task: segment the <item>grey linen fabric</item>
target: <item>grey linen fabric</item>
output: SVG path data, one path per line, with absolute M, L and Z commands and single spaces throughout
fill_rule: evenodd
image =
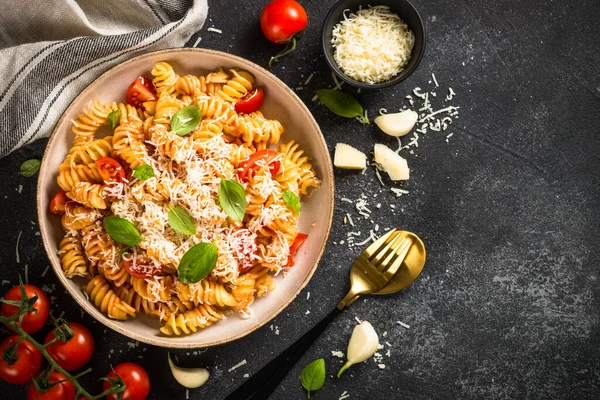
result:
M 37 139 L 48 136 L 63 112 L 74 98 L 93 80 L 111 67 L 137 55 L 155 50 L 183 46 L 193 34 L 202 28 L 208 12 L 207 0 L 41 0 L 34 1 L 17 0 L 2 1 L 3 9 L 0 13 L 0 100 L 0 158 L 14 150 Z

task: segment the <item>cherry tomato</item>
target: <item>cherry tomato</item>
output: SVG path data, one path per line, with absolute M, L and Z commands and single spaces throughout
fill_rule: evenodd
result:
M 110 157 L 103 157 L 98 159 L 95 163 L 98 169 L 98 171 L 105 183 L 116 182 L 123 182 L 125 178 L 125 171 L 121 165 L 118 161 Z
M 33 311 L 27 312 L 24 316 L 20 326 L 25 331 L 30 334 L 37 332 L 43 327 L 47 320 L 49 315 L 49 300 L 45 293 L 39 288 L 33 285 L 25 284 L 24 287 L 28 300 L 36 294 L 38 298 L 34 304 L 33 307 L 37 309 L 37 313 Z M 7 300 L 20 301 L 21 297 L 20 286 L 14 286 L 8 291 L 4 297 Z M 3 317 L 10 317 L 18 311 L 18 307 L 4 303 L 2 304 L 1 313 Z M 14 330 L 9 327 L 9 329 Z
M 74 336 L 69 341 L 65 342 L 58 340 L 54 343 L 48 346 L 47 350 L 50 355 L 61 367 L 67 371 L 72 371 L 80 368 L 86 364 L 91 358 L 94 350 L 94 340 L 89 330 L 84 326 L 75 322 L 69 322 L 69 326 L 73 332 Z M 54 339 L 54 329 L 46 335 L 44 343 L 47 343 Z
M 127 90 L 126 95 L 126 102 L 131 105 L 135 107 L 141 107 L 143 102 L 149 101 L 156 100 L 156 89 L 151 79 L 140 76 L 135 80 L 131 83 Z
M 262 12 L 260 19 L 261 28 L 265 36 L 271 41 L 277 43 L 283 43 L 288 41 L 296 34 L 303 31 L 307 26 L 307 15 L 305 10 L 296 0 L 274 0 L 265 6 Z
M 137 364 L 130 362 L 126 362 L 116 366 L 113 373 L 112 369 L 107 375 L 108 378 L 116 379 L 116 375 L 120 376 L 126 385 L 126 389 L 122 394 L 122 400 L 143 400 L 148 396 L 150 389 L 150 380 L 148 375 L 144 369 Z M 103 389 L 104 391 L 111 387 L 110 382 L 104 380 Z M 110 400 L 116 400 L 116 394 L 111 394 L 105 397 Z
M 130 253 L 125 253 L 122 258 L 122 264 L 127 270 L 130 275 L 137 278 L 144 279 L 150 278 L 159 274 L 162 270 L 163 266 L 146 257 L 138 256 L 134 255 Z
M 75 398 L 77 391 L 75 387 L 71 382 L 67 380 L 65 376 L 54 369 L 48 378 L 49 383 L 64 381 L 51 387 L 46 393 L 42 393 L 38 391 L 33 383 L 30 384 L 27 394 L 27 400 L 72 400 Z
M 262 104 L 264 100 L 264 89 L 261 87 L 257 87 L 244 95 L 240 100 L 235 103 L 234 107 L 237 113 L 242 113 L 249 114 L 259 109 Z
M 26 339 L 22 339 L 16 350 L 17 361 L 10 365 L 4 360 L 3 356 L 5 350 L 13 346 L 19 339 L 19 335 L 13 335 L 5 339 L 0 345 L 0 378 L 9 383 L 16 384 L 24 384 L 30 381 L 32 377 L 37 375 L 41 368 L 43 357 L 40 351 L 36 348 Z
M 264 160 L 269 166 L 269 170 L 272 176 L 276 174 L 280 167 L 281 163 L 279 160 L 273 160 L 278 154 L 273 150 L 265 149 L 256 152 L 244 160 L 241 161 L 238 170 L 238 176 L 243 182 L 247 182 L 252 175 L 258 170 L 259 166 L 257 163 L 260 160 Z
M 61 190 L 55 194 L 50 203 L 49 212 L 54 215 L 61 215 L 65 213 L 65 207 L 67 202 L 72 201 L 67 197 L 67 193 L 63 190 Z
M 290 254 L 288 260 L 287 267 L 290 267 L 295 265 L 294 258 L 294 256 L 299 247 L 301 246 L 308 237 L 308 235 L 303 233 L 298 233 L 293 243 L 290 247 Z
M 234 254 L 238 262 L 238 269 L 240 272 L 244 272 L 250 269 L 254 265 L 255 255 L 258 249 L 256 242 L 256 234 L 252 233 L 249 229 L 240 229 L 232 233 L 233 244 L 235 242 Z

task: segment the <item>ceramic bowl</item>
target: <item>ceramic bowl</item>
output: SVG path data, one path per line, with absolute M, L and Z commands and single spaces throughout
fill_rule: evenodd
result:
M 184 48 L 153 52 L 133 58 L 109 70 L 89 85 L 71 104 L 60 119 L 51 136 L 42 161 L 38 186 L 38 214 L 42 239 L 53 268 L 61 282 L 76 302 L 93 317 L 108 327 L 133 339 L 154 345 L 172 348 L 194 348 L 218 345 L 240 338 L 256 330 L 271 320 L 293 301 L 312 276 L 323 253 L 331 227 L 334 205 L 334 188 L 332 164 L 324 138 L 316 122 L 302 101 L 279 79 L 261 67 L 242 58 L 222 52 L 203 49 Z M 116 321 L 105 316 L 88 301 L 82 291 L 82 287 L 88 280 L 84 278 L 65 278 L 57 253 L 57 248 L 64 234 L 59 218 L 48 213 L 50 199 L 59 189 L 56 179 L 58 168 L 72 144 L 74 136 L 71 132 L 71 123 L 91 100 L 98 99 L 103 102 L 124 101 L 126 89 L 133 80 L 141 75 L 149 76 L 153 65 L 160 60 L 169 62 L 179 74 L 206 74 L 220 67 L 245 69 L 255 76 L 257 84 L 265 88 L 265 100 L 261 109 L 266 117 L 280 120 L 286 130 L 282 141 L 296 140 L 311 158 L 313 166 L 322 182 L 321 187 L 303 200 L 300 230 L 309 234 L 309 238 L 300 248 L 295 258 L 296 265 L 275 278 L 277 289 L 263 297 L 256 299 L 252 306 L 253 316 L 248 319 L 242 319 L 235 313 L 231 313 L 228 318 L 188 336 L 168 337 L 159 333 L 160 324 L 158 320 L 142 314 L 129 321 Z
M 392 86 L 402 81 L 415 71 L 421 60 L 425 47 L 425 36 L 424 25 L 418 12 L 414 6 L 407 0 L 339 0 L 330 10 L 325 19 L 322 30 L 322 45 L 326 61 L 335 74 L 348 84 L 364 90 L 380 89 Z M 397 75 L 386 81 L 373 84 L 358 81 L 346 75 L 338 65 L 334 58 L 334 48 L 331 42 L 333 29 L 338 23 L 344 19 L 344 13 L 346 9 L 350 12 L 357 12 L 361 7 L 364 9 L 374 6 L 389 6 L 390 11 L 398 15 L 408 26 L 415 36 L 415 40 L 410 59 L 401 72 Z

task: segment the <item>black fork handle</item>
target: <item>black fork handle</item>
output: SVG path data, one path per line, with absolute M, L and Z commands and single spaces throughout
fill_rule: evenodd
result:
M 260 400 L 267 399 L 277 387 L 296 363 L 334 319 L 342 310 L 336 307 L 314 327 L 286 349 L 286 350 L 256 373 L 224 399 L 227 400 Z

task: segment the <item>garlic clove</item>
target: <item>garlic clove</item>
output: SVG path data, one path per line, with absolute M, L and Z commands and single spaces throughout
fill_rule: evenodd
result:
M 378 164 L 380 164 L 393 181 L 402 180 L 408 180 L 410 173 L 408 166 L 407 161 L 391 149 L 383 144 L 375 144 L 374 149 L 374 161 Z
M 183 386 L 190 389 L 197 388 L 203 385 L 208 379 L 210 375 L 209 371 L 203 368 L 184 368 L 176 366 L 173 362 L 170 356 L 170 353 L 168 353 L 168 362 L 172 373 L 177 382 Z
M 342 374 L 342 373 L 352 365 L 365 361 L 374 355 L 379 345 L 379 339 L 377 334 L 372 325 L 367 321 L 363 321 L 354 328 L 347 350 L 347 357 L 348 361 L 344 365 L 338 372 L 338 379 Z
M 418 113 L 411 110 L 406 110 L 398 113 L 386 114 L 376 117 L 374 121 L 380 129 L 388 135 L 397 137 L 405 135 L 411 131 L 418 119 Z
M 366 169 L 366 156 L 364 153 L 353 147 L 343 143 L 337 143 L 336 145 L 334 159 L 334 165 L 339 168 L 348 169 Z

